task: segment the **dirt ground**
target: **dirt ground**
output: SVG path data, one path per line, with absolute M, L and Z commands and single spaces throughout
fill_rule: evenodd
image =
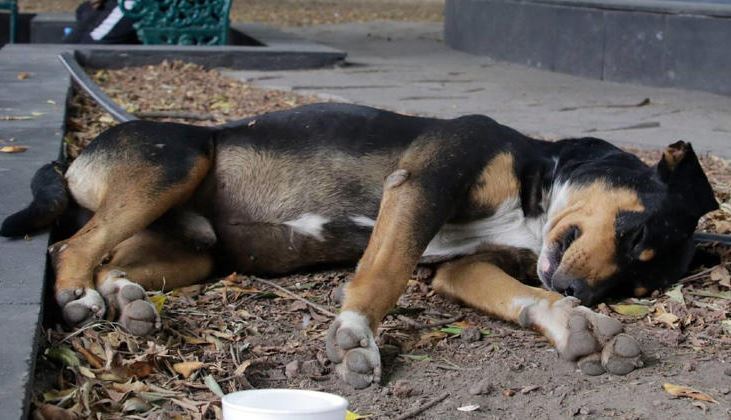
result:
M 377 419 L 394 418 L 448 392 L 442 401 L 415 418 L 432 419 L 507 418 L 580 418 L 657 419 L 731 418 L 731 291 L 728 250 L 717 249 L 723 263 L 684 278 L 678 286 L 643 300 L 631 299 L 596 308 L 621 320 L 642 345 L 645 367 L 622 377 L 604 375 L 596 377 L 583 376 L 572 364 L 559 360 L 547 341 L 537 334 L 488 317 L 434 294 L 430 288 L 428 270 L 421 270 L 413 278 L 397 307 L 388 315 L 378 336 L 386 371 L 384 384 L 356 392 L 337 378 L 324 354 L 323 336 L 332 318 L 292 295 L 337 313 L 337 288 L 350 280 L 350 269 L 295 275 L 273 280 L 283 291 L 251 277 L 232 275 L 201 286 L 149 294 L 162 311 L 163 329 L 152 337 L 138 338 L 127 335 L 110 322 L 101 322 L 69 334 L 50 317 L 37 363 L 34 397 L 37 416 L 64 418 L 215 418 L 221 415 L 217 393 L 251 388 L 288 387 L 336 392 L 349 400 L 351 411 Z M 113 71 L 99 71 L 91 74 L 113 98 L 132 112 L 194 113 L 207 119 L 183 122 L 211 124 L 269 110 L 285 108 L 316 100 L 287 93 L 260 90 L 187 63 L 164 63 L 159 66 Z M 77 96 L 70 102 L 68 152 L 73 157 L 93 136 L 114 122 L 87 99 Z M 723 208 L 703 220 L 701 229 L 718 232 L 731 232 L 731 171 L 726 161 L 707 155 L 703 160 Z M 663 384 L 689 386 L 700 392 L 693 398 L 673 396 L 664 390 Z M 657 159 L 660 153 L 643 151 L 641 156 L 651 162 Z M 194 77 L 195 83 L 177 83 Z M 447 325 L 429 326 L 452 319 Z M 474 411 L 458 410 L 471 405 Z M 149 85 L 161 87 L 150 92 Z
M 332 23 L 359 22 L 377 20 L 437 21 L 442 19 L 444 0 L 234 0 L 230 14 L 231 20 L 235 22 L 257 22 L 280 26 L 299 26 Z M 81 2 L 80 0 L 19 0 L 19 7 L 22 12 L 73 12 Z

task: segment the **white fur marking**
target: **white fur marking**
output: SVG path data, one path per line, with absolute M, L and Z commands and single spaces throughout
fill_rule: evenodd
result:
M 70 192 L 76 202 L 83 207 L 93 211 L 97 210 L 106 192 L 106 187 L 107 169 L 99 158 L 94 159 L 82 154 L 82 155 L 74 161 L 66 173 L 67 184 Z
M 96 305 L 97 309 L 93 316 L 97 317 L 101 317 L 105 314 L 106 310 L 106 306 L 104 301 L 102 297 L 97 290 L 89 288 L 85 288 L 84 291 L 85 291 L 84 296 L 69 303 L 77 303 L 82 305 L 87 308 L 91 309 Z
M 544 196 L 544 202 L 547 203 L 546 210 L 546 222 L 543 227 L 542 237 L 546 237 L 551 227 L 551 221 L 559 213 L 567 207 L 570 194 L 572 189 L 569 183 L 556 180 L 549 191 Z M 538 253 L 539 257 L 538 271 L 547 271 L 550 265 L 547 257 L 551 244 L 543 243 Z
M 366 216 L 360 215 L 356 216 L 350 216 L 349 219 L 354 223 L 359 226 L 372 228 L 375 224 L 375 220 L 372 219 Z
M 117 270 L 113 270 L 105 279 L 105 280 L 102 284 L 97 287 L 99 291 L 106 296 L 113 293 L 118 290 L 120 290 L 127 285 L 131 285 L 135 287 L 141 288 L 144 290 L 141 285 L 131 281 L 126 278 L 118 276 L 111 274 Z
M 473 253 L 482 244 L 489 243 L 530 249 L 536 253 L 540 250 L 543 237 L 542 232 L 546 219 L 545 215 L 526 218 L 521 207 L 519 198 L 513 197 L 504 201 L 491 217 L 463 224 L 445 224 L 432 240 L 425 251 L 423 256 L 456 255 Z
M 341 327 L 346 327 L 355 330 L 361 330 L 365 329 L 366 331 L 370 332 L 369 322 L 366 316 L 360 313 L 351 310 L 347 310 L 342 312 L 338 315 L 338 319 L 341 323 Z
M 296 232 L 303 235 L 310 236 L 320 241 L 324 241 L 324 238 L 322 234 L 324 225 L 328 223 L 330 219 L 324 217 L 313 213 L 305 213 L 296 219 L 284 222 L 284 224 L 289 226 Z

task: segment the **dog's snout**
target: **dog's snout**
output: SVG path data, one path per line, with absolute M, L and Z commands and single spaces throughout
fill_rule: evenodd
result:
M 589 290 L 587 283 L 583 280 L 560 272 L 557 272 L 553 277 L 552 285 L 554 290 L 567 296 L 577 297 L 583 301 L 585 296 L 586 298 Z

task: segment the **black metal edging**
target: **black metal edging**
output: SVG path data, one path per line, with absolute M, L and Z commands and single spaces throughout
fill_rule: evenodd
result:
M 114 102 L 110 97 L 106 95 L 96 83 L 90 78 L 79 64 L 73 54 L 69 52 L 63 52 L 57 56 L 75 82 L 87 93 L 107 112 L 115 119 L 120 122 L 132 121 L 139 118 L 127 112 Z
M 725 234 L 718 234 L 702 232 L 694 232 L 693 238 L 696 243 L 703 244 L 718 244 L 726 246 L 731 246 L 731 235 Z

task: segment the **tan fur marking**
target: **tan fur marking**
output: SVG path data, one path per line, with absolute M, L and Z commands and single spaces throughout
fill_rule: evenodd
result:
M 213 271 L 213 260 L 210 255 L 204 252 L 193 250 L 172 238 L 150 231 L 143 231 L 122 242 L 111 251 L 109 261 L 98 269 L 95 276 L 97 287 L 106 277 L 108 272 L 112 270 L 120 270 L 126 273 L 129 280 L 136 282 L 148 290 L 169 290 L 194 284 L 203 281 Z
M 635 297 L 640 298 L 648 295 L 649 291 L 646 287 L 640 286 L 638 287 L 636 287 L 633 292 Z
M 557 293 L 534 287 L 528 286 L 515 279 L 496 266 L 485 260 L 485 256 L 475 255 L 444 264 L 437 270 L 432 286 L 437 292 L 459 300 L 473 307 L 506 321 L 518 322 L 522 310 L 526 307 L 544 300 L 550 303 L 560 300 L 562 296 Z
M 496 208 L 507 199 L 518 196 L 520 191 L 519 182 L 515 175 L 514 162 L 513 156 L 509 153 L 505 152 L 497 155 L 485 166 L 477 182 L 470 192 L 470 200 L 481 207 L 486 207 L 493 211 Z
M 161 169 L 150 166 L 141 161 L 136 164 L 127 162 L 109 168 L 108 182 L 115 182 L 113 188 L 103 187 L 105 193 L 94 216 L 82 229 L 65 242 L 66 247 L 62 251 L 52 255 L 56 273 L 56 290 L 85 287 L 89 288 L 93 286 L 93 272 L 105 255 L 121 242 L 142 230 L 173 207 L 188 200 L 209 170 L 211 162 L 205 158 L 199 158 L 194 164 L 186 179 L 159 192 L 157 182 L 162 177 Z M 134 172 L 134 177 L 128 176 Z
M 568 206 L 552 220 L 548 236 L 549 243 L 557 243 L 571 226 L 578 226 L 582 233 L 565 254 L 558 269 L 564 272 L 586 280 L 589 286 L 595 286 L 615 273 L 617 269 L 614 259 L 616 254 L 616 235 L 615 224 L 617 215 L 621 212 L 642 212 L 644 208 L 637 193 L 630 189 L 612 187 L 600 181 L 569 191 Z
M 677 164 L 681 162 L 685 156 L 685 150 L 681 147 L 668 147 L 663 153 L 663 159 L 668 166 L 669 169 L 672 170 L 677 166 Z
M 397 189 L 386 190 L 379 211 L 379 215 L 365 252 L 359 263 L 358 270 L 354 278 L 348 285 L 343 310 L 351 310 L 363 314 L 368 318 L 371 329 L 375 331 L 382 318 L 393 306 L 403 292 L 413 270 L 423 250 L 409 240 L 415 237 L 414 230 L 418 228 L 418 224 L 414 217 L 415 209 L 424 204 L 421 196 L 407 181 Z
M 427 138 L 411 146 L 405 153 L 397 166 L 411 175 L 397 188 L 385 189 L 383 194 L 377 219 L 366 249 L 359 263 L 355 277 L 348 285 L 342 311 L 350 310 L 365 315 L 368 319 L 371 329 L 375 332 L 379 323 L 385 315 L 396 303 L 403 291 L 427 243 L 417 243 L 417 238 L 422 236 L 417 233 L 417 229 L 422 229 L 424 221 L 418 220 L 419 210 L 428 205 L 416 180 L 419 170 L 431 165 L 439 150 L 438 143 Z
M 648 249 L 644 249 L 640 254 L 639 256 L 639 260 L 645 262 L 652 260 L 655 256 L 656 254 L 654 250 L 649 248 Z

